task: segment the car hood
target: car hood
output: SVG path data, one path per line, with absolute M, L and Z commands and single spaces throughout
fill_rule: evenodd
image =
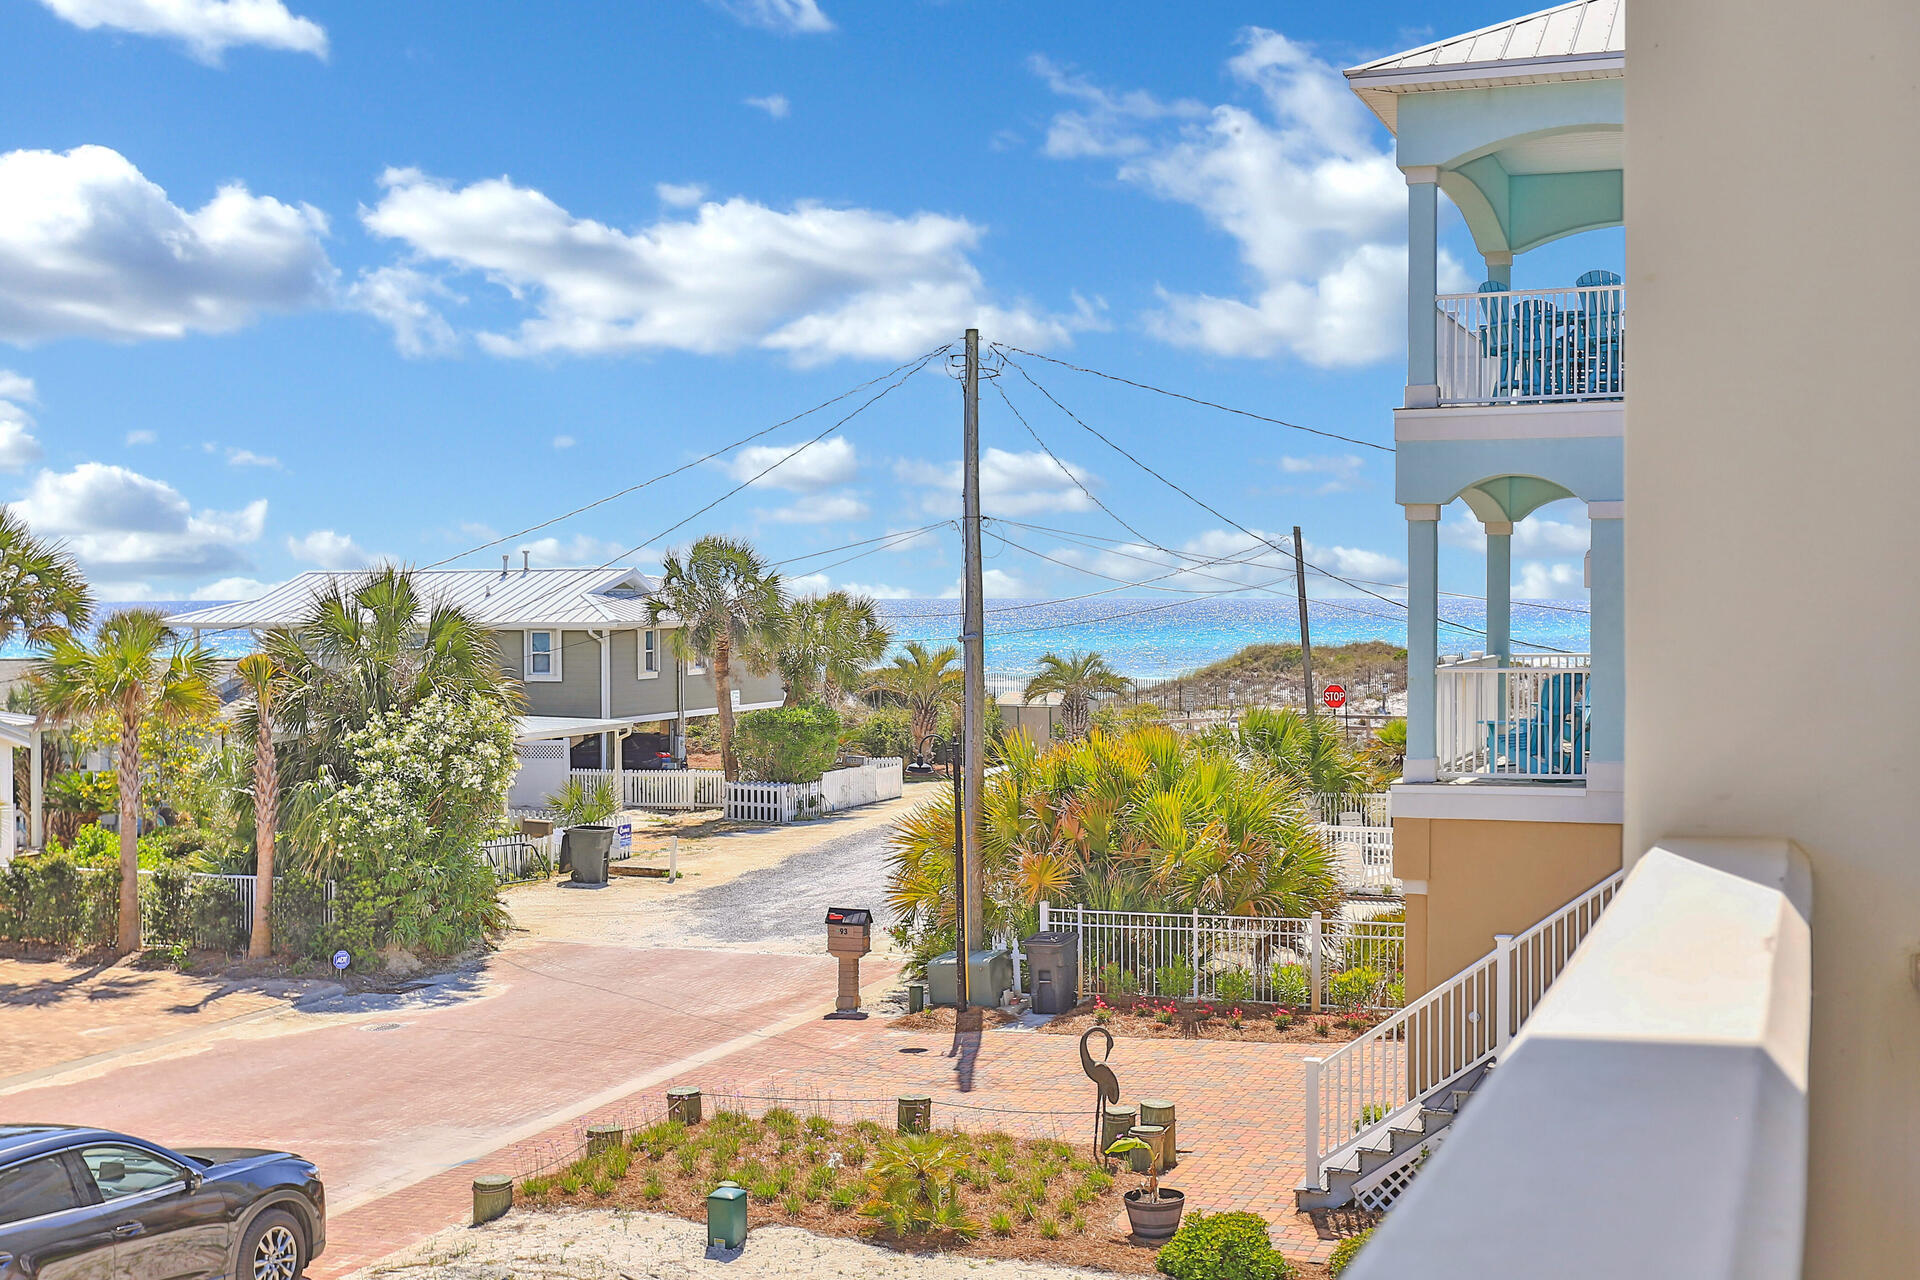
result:
M 180 1153 L 211 1166 L 215 1166 L 266 1159 L 299 1159 L 290 1153 L 272 1149 L 229 1147 L 186 1147 L 177 1149 Z

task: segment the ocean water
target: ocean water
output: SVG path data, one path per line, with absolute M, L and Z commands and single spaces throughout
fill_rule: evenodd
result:
M 1025 677 L 1044 653 L 1093 649 L 1126 676 L 1143 679 L 1164 678 L 1219 660 L 1252 643 L 1296 643 L 1299 636 L 1296 603 L 1280 598 L 1131 598 L 1116 596 L 1075 601 L 989 600 L 986 607 L 986 654 L 990 674 Z M 1363 597 L 1350 600 L 1309 602 L 1308 616 L 1314 644 L 1335 645 L 1368 639 L 1405 644 L 1405 611 L 1383 601 Z M 1551 649 L 1585 653 L 1589 647 L 1588 618 L 1578 602 L 1514 602 L 1512 624 L 1516 652 L 1532 652 L 1524 642 Z M 914 639 L 936 646 L 955 642 L 960 630 L 959 602 L 951 599 L 895 599 L 876 602 L 899 645 Z M 1439 646 L 1442 653 L 1483 649 L 1484 607 L 1478 600 L 1445 599 Z M 208 633 L 203 639 L 222 656 L 239 656 L 252 647 L 248 632 Z M 27 647 L 17 639 L 0 648 L 0 658 L 30 656 Z M 201 607 L 208 602 L 148 602 L 164 611 Z

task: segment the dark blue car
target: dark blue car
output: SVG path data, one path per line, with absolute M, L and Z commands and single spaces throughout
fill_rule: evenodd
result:
M 83 1127 L 0 1123 L 0 1280 L 294 1280 L 325 1244 L 324 1190 L 312 1164 L 290 1153 L 238 1148 L 169 1149 L 125 1134 Z

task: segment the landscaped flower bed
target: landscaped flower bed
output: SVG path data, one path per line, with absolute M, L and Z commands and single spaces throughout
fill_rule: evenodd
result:
M 1115 1035 L 1154 1038 L 1198 1038 L 1269 1043 L 1290 1042 L 1337 1043 L 1350 1040 L 1388 1016 L 1387 1012 L 1364 1010 L 1327 1011 L 1317 1014 L 1287 1006 L 1249 1002 L 1224 1005 L 1214 1002 L 1095 996 L 1070 1012 L 1051 1019 L 1040 1029 L 1057 1034 L 1080 1035 L 1093 1025 L 1104 1026 Z
M 902 1137 L 871 1121 L 844 1124 L 775 1106 L 759 1118 L 724 1109 L 696 1127 L 668 1120 L 637 1130 L 626 1143 L 520 1182 L 517 1202 L 538 1208 L 637 1208 L 705 1220 L 705 1196 L 724 1179 L 747 1190 L 750 1226 L 791 1225 L 826 1234 L 858 1236 L 912 1250 L 956 1251 L 971 1256 L 1034 1259 L 1136 1273 L 1152 1270 L 1154 1250 L 1129 1244 L 1116 1224 L 1122 1212 L 1121 1188 L 1096 1159 L 1064 1142 L 952 1131 Z

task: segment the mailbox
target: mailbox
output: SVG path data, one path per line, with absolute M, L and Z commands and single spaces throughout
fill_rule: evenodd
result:
M 831 908 L 826 918 L 828 936 L 827 943 L 829 955 L 860 957 L 871 952 L 871 930 L 872 912 L 864 909 Z
M 872 951 L 871 941 L 872 913 L 867 909 L 829 908 L 826 918 L 828 953 L 837 958 L 839 974 L 835 1016 L 850 1018 L 864 1017 L 859 1011 L 859 960 Z

